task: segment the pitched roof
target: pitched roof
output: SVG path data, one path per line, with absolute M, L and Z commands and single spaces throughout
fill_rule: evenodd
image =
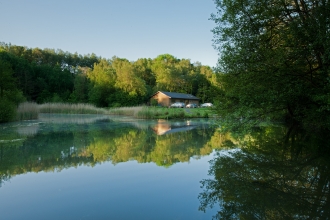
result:
M 190 94 L 178 93 L 170 92 L 160 91 L 159 91 L 156 93 L 160 92 L 166 95 L 171 98 L 185 99 L 194 100 L 198 100 L 200 99 Z

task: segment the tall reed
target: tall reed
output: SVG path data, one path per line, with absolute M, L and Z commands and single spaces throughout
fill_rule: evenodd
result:
M 109 110 L 109 114 L 115 115 L 119 115 L 130 116 L 136 117 L 143 108 L 142 106 L 137 106 L 135 107 L 127 107 L 113 108 Z
M 33 102 L 23 102 L 25 103 L 20 103 L 17 109 L 16 120 L 20 121 L 21 120 L 26 120 L 37 119 L 38 117 L 39 111 L 38 104 Z
M 47 103 L 39 105 L 39 109 L 41 113 L 53 113 L 72 114 L 108 114 L 108 111 L 104 109 L 95 107 L 94 105 L 90 104 L 76 103 L 78 104 L 62 103 Z

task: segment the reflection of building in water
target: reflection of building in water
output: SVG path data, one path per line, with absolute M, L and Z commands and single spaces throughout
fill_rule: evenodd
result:
M 198 126 L 193 126 L 189 124 L 189 121 L 184 123 L 179 123 L 171 124 L 166 121 L 157 121 L 159 122 L 155 125 L 151 127 L 154 132 L 158 135 L 161 135 L 173 133 L 186 131 L 191 130 L 197 127 Z

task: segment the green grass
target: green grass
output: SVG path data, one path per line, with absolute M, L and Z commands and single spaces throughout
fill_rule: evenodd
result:
M 123 107 L 113 108 L 109 109 L 108 113 L 112 115 L 120 115 L 136 117 L 138 115 L 138 111 L 139 112 L 145 107 L 139 106 L 135 106 L 137 107 Z
M 170 108 L 150 107 L 144 107 L 137 113 L 136 117 L 138 118 L 145 119 L 163 119 L 184 118 L 207 118 L 212 116 L 213 118 L 215 112 L 211 109 L 205 108 L 196 108 L 192 109 L 182 108 Z

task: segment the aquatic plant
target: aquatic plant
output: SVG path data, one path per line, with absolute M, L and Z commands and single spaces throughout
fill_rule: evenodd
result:
M 38 104 L 34 102 L 23 102 L 22 104 L 21 102 L 17 108 L 16 120 L 20 121 L 21 120 L 27 120 L 36 119 L 38 118 L 39 110 Z
M 39 105 L 40 114 L 41 113 L 52 113 L 71 114 L 108 114 L 108 110 L 102 108 L 98 108 L 91 104 L 77 103 L 78 104 L 64 103 L 46 103 Z

